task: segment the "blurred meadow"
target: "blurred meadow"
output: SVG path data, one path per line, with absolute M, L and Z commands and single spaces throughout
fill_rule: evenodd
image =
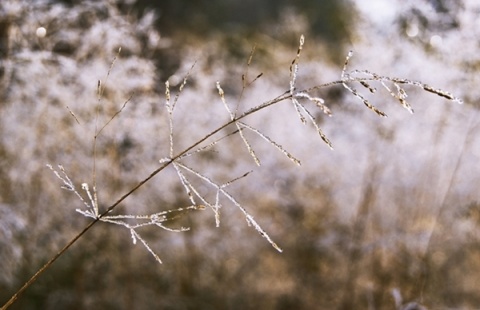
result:
M 299 63 L 297 89 L 304 89 L 340 79 L 346 55 L 352 50 L 349 68 L 421 82 L 454 94 L 465 101 L 459 104 L 418 88 L 403 84 L 415 114 L 410 113 L 378 82 L 375 94 L 359 88 L 369 101 L 389 116 L 383 119 L 364 107 L 362 102 L 339 84 L 314 91 L 332 111 L 332 118 L 316 110 L 315 118 L 335 150 L 330 150 L 310 125 L 303 125 L 289 100 L 249 116 L 246 121 L 302 161 L 300 168 L 253 132 L 244 132 L 261 163 L 258 168 L 238 135 L 224 140 L 211 150 L 184 161 L 221 184 L 254 170 L 227 188 L 284 251 L 280 254 L 246 222 L 243 214 L 227 202 L 222 208 L 219 228 L 210 210 L 189 212 L 165 225 L 171 228 L 190 227 L 189 231 L 176 233 L 148 226 L 138 231 L 164 263 L 160 266 L 140 242 L 134 245 L 127 230 L 99 222 L 25 292 L 10 309 L 401 309 L 393 291 L 399 292 L 405 304 L 416 301 L 429 309 L 478 309 L 480 302 L 480 165 L 479 74 L 480 3 L 473 0 L 404 0 L 194 1 L 103 0 L 99 1 L 51 0 L 1 0 L 0 5 L 0 271 L 0 304 L 4 304 L 29 277 L 91 221 L 74 210 L 85 207 L 76 196 L 59 188 L 62 184 L 46 166 L 62 164 L 74 184 L 93 183 L 93 140 L 96 131 L 116 115 L 97 138 L 95 176 L 99 205 L 104 210 L 159 166 L 159 160 L 169 156 L 169 125 L 165 104 L 166 80 L 173 100 L 188 73 L 188 81 L 179 96 L 175 113 L 174 150 L 181 151 L 230 119 L 216 87 L 219 80 L 228 104 L 242 112 L 289 91 L 289 68 L 296 54 L 301 34 L 306 37 Z M 167 168 L 122 203 L 114 214 L 149 214 L 191 205 L 175 170 Z M 196 187 L 210 197 L 209 188 L 193 176 Z

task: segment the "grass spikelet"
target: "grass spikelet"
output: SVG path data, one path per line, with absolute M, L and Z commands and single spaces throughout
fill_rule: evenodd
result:
M 165 105 L 168 107 L 170 106 L 170 85 L 168 79 L 165 83 L 165 87 L 166 87 L 165 91 L 165 95 L 166 101 Z
M 346 58 L 345 59 L 344 64 L 341 74 L 342 81 L 347 75 L 346 71 L 349 63 L 350 58 L 353 56 L 353 52 L 351 49 L 347 54 Z
M 405 109 L 407 109 L 413 115 L 414 111 L 410 105 L 406 100 L 408 96 L 405 90 L 399 86 L 399 84 L 395 82 L 393 82 L 394 85 L 397 89 L 397 93 L 391 90 L 385 82 L 383 79 L 380 84 L 390 93 L 392 97 L 396 98 Z
M 252 81 L 248 82 L 249 69 L 253 59 L 256 49 L 256 44 L 254 44 L 252 48 L 249 56 L 247 62 L 245 70 L 241 77 L 242 81 L 242 89 L 235 108 L 234 115 L 237 115 L 240 105 L 241 102 L 243 98 L 245 90 L 258 79 L 264 74 L 262 73 L 258 74 Z
M 225 98 L 225 94 L 223 89 L 222 89 L 219 81 L 216 82 L 216 87 L 218 91 L 218 93 L 220 97 L 223 104 L 230 116 L 230 118 L 232 121 L 235 117 L 234 113 L 232 112 L 227 103 Z
M 195 189 L 193 187 L 187 179 L 180 170 L 177 164 L 174 164 L 174 167 L 179 178 L 182 184 L 191 203 L 195 205 L 196 203 L 193 195 L 191 189 Z
M 243 131 L 241 129 L 239 124 L 237 122 L 236 125 L 238 129 L 239 134 L 246 147 L 250 155 L 253 159 L 255 163 L 257 166 L 261 166 L 261 163 L 258 157 L 250 144 L 244 135 Z
M 297 98 L 307 99 L 310 101 L 315 103 L 317 107 L 319 107 L 322 111 L 323 112 L 329 116 L 332 116 L 332 112 L 331 111 L 324 103 L 325 102 L 322 98 L 318 97 L 314 97 L 305 92 L 298 92 L 293 95 Z
M 318 125 L 316 121 L 314 116 L 302 105 L 300 105 L 300 109 L 301 107 L 314 126 L 317 132 L 320 136 L 323 141 L 328 145 L 331 150 L 333 150 L 333 146 L 331 142 L 326 136 Z
M 279 144 L 274 141 L 267 136 L 262 133 L 258 130 L 244 123 L 241 123 L 241 125 L 250 130 L 254 132 L 269 143 L 273 145 L 275 147 L 281 152 L 289 159 L 296 164 L 296 165 L 301 166 L 301 162 L 287 151 Z
M 306 119 L 303 115 L 301 111 L 301 104 L 300 104 L 295 96 L 296 95 L 292 95 L 292 101 L 294 105 L 294 107 L 301 122 L 305 125 L 307 123 Z
M 68 110 L 70 114 L 74 119 L 79 126 L 80 124 L 80 123 L 78 119 L 74 113 L 67 104 L 66 106 L 67 111 Z
M 370 84 L 365 81 L 360 80 L 359 83 L 364 87 L 368 89 L 372 94 L 376 92 L 376 88 L 372 87 Z
M 298 63 L 300 56 L 305 40 L 305 38 L 303 34 L 302 34 L 299 41 L 299 48 L 298 46 L 296 57 L 292 60 L 290 68 L 290 73 L 292 77 L 296 78 L 296 76 L 298 72 Z
M 296 83 L 299 66 L 298 65 L 301 52 L 302 51 L 305 39 L 303 35 L 301 35 L 299 43 L 299 45 L 296 56 L 292 61 L 291 65 L 290 66 L 290 93 L 292 102 L 298 115 L 300 119 L 303 124 L 306 124 L 306 120 L 304 116 L 302 115 L 300 107 L 300 103 L 298 101 L 295 96 Z
M 439 89 L 437 89 L 425 84 L 424 83 L 422 87 L 425 91 L 433 93 L 437 95 L 456 102 L 460 104 L 464 103 L 462 102 L 464 101 L 454 96 L 450 93 Z
M 343 82 L 342 85 L 353 95 L 362 101 L 367 108 L 374 112 L 378 115 L 382 117 L 387 117 L 386 113 L 383 112 L 378 109 L 374 106 L 361 94 L 357 92 L 357 90 L 351 87 L 345 82 Z

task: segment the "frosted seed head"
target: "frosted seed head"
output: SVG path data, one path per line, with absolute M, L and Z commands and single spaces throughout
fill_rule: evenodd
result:
M 303 46 L 305 41 L 305 38 L 303 34 L 302 34 L 300 38 L 300 46 L 299 44 L 300 48 L 300 50 Z

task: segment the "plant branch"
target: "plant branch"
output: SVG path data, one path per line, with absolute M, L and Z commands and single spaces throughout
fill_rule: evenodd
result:
M 46 270 L 59 258 L 79 239 L 103 217 L 112 211 L 121 203 L 145 184 L 175 161 L 214 135 L 230 125 L 250 115 L 275 104 L 290 98 L 291 96 L 286 93 L 279 96 L 258 106 L 247 111 L 241 115 L 227 122 L 223 125 L 214 130 L 172 158 L 165 161 L 161 166 L 156 169 L 148 176 L 122 196 L 95 219 L 91 222 L 79 233 L 74 237 L 56 254 L 46 263 L 4 304 L 0 310 L 5 310 L 9 308 L 29 286 L 33 284 L 40 276 Z

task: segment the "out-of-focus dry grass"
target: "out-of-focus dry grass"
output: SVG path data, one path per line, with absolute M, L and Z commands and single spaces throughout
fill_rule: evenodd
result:
M 190 308 L 293 309 L 331 308 L 346 309 L 379 309 L 395 307 L 390 290 L 398 287 L 405 301 L 418 300 L 433 309 L 450 307 L 473 308 L 479 303 L 478 284 L 480 258 L 478 249 L 479 209 L 477 188 L 479 147 L 476 138 L 478 112 L 471 105 L 457 106 L 436 96 L 413 91 L 409 99 L 416 112 L 411 117 L 386 92 L 371 99 L 389 113 L 389 119 L 379 119 L 343 91 L 327 89 L 321 93 L 333 107 L 334 117 L 320 120 L 320 125 L 334 144 L 333 152 L 323 145 L 312 129 L 290 121 L 296 112 L 286 104 L 252 119 L 263 131 L 301 159 L 304 165 L 299 169 L 273 152 L 270 144 L 252 142 L 264 164 L 244 181 L 234 184 L 231 189 L 285 251 L 278 254 L 246 224 L 242 215 L 230 208 L 223 208 L 221 227 L 215 228 L 214 219 L 201 213 L 181 219 L 171 225 L 190 225 L 192 230 L 178 235 L 147 228 L 143 234 L 166 263 L 159 267 L 141 246 L 133 246 L 128 233 L 109 226 L 97 226 L 27 291 L 12 309 L 96 308 L 101 309 L 186 309 Z M 70 12 L 72 26 L 47 35 L 45 40 L 33 37 L 30 15 L 19 10 L 12 22 L 10 53 L 1 60 L 7 74 L 2 77 L 0 165 L 0 219 L 1 269 L 7 271 L 0 278 L 0 300 L 8 298 L 20 284 L 87 222 L 73 211 L 80 203 L 60 190 L 45 163 L 62 163 L 76 182 L 91 182 L 91 149 L 97 80 L 104 78 L 119 45 L 131 47 L 118 59 L 110 75 L 101 113 L 105 120 L 135 91 L 132 101 L 98 141 L 97 173 L 100 201 L 104 207 L 147 174 L 168 151 L 167 119 L 161 108 L 164 98 L 153 64 L 141 51 L 154 53 L 143 40 L 137 41 L 130 24 L 97 16 L 83 32 L 75 24 L 75 12 Z M 201 56 L 195 53 L 202 45 L 185 50 L 184 61 L 172 79 L 182 77 L 196 56 L 199 61 L 180 100 L 177 121 L 177 141 L 186 144 L 228 119 L 214 86 L 218 79 L 232 103 L 241 89 L 241 75 L 246 67 L 222 57 L 222 44 L 208 43 Z M 372 45 L 357 43 L 352 66 L 416 78 L 419 62 L 425 69 L 421 80 L 457 92 L 446 81 L 459 79 L 440 63 L 404 42 L 396 50 L 378 38 L 384 49 L 370 50 Z M 295 51 L 270 42 L 257 49 L 263 58 L 279 64 L 278 68 L 254 62 L 250 70 L 252 76 L 263 70 L 264 76 L 245 93 L 242 106 L 255 105 L 288 90 L 288 67 Z M 172 171 L 167 171 L 125 202 L 122 211 L 133 213 L 174 208 L 188 203 Z M 223 179 L 250 168 L 251 158 L 239 145 L 241 140 L 233 140 L 193 162 L 198 169 Z M 331 66 L 321 62 L 322 56 L 305 53 L 307 57 L 300 65 L 299 84 L 308 86 L 338 78 L 342 64 Z M 67 55 L 53 51 L 60 38 L 80 40 Z M 58 16 L 43 8 L 44 13 L 56 25 Z M 386 50 L 402 51 L 402 47 L 409 51 L 396 58 Z M 108 5 L 103 10 L 115 17 L 116 10 Z M 379 63 L 393 63 L 392 68 L 375 68 Z M 466 84 L 459 90 L 468 96 L 471 85 Z M 154 36 L 148 26 L 139 33 Z M 80 121 L 80 126 L 70 114 L 67 105 Z M 246 62 L 250 48 L 243 47 Z M 411 69 L 409 59 L 416 59 Z M 80 15 L 92 8 L 84 7 Z

